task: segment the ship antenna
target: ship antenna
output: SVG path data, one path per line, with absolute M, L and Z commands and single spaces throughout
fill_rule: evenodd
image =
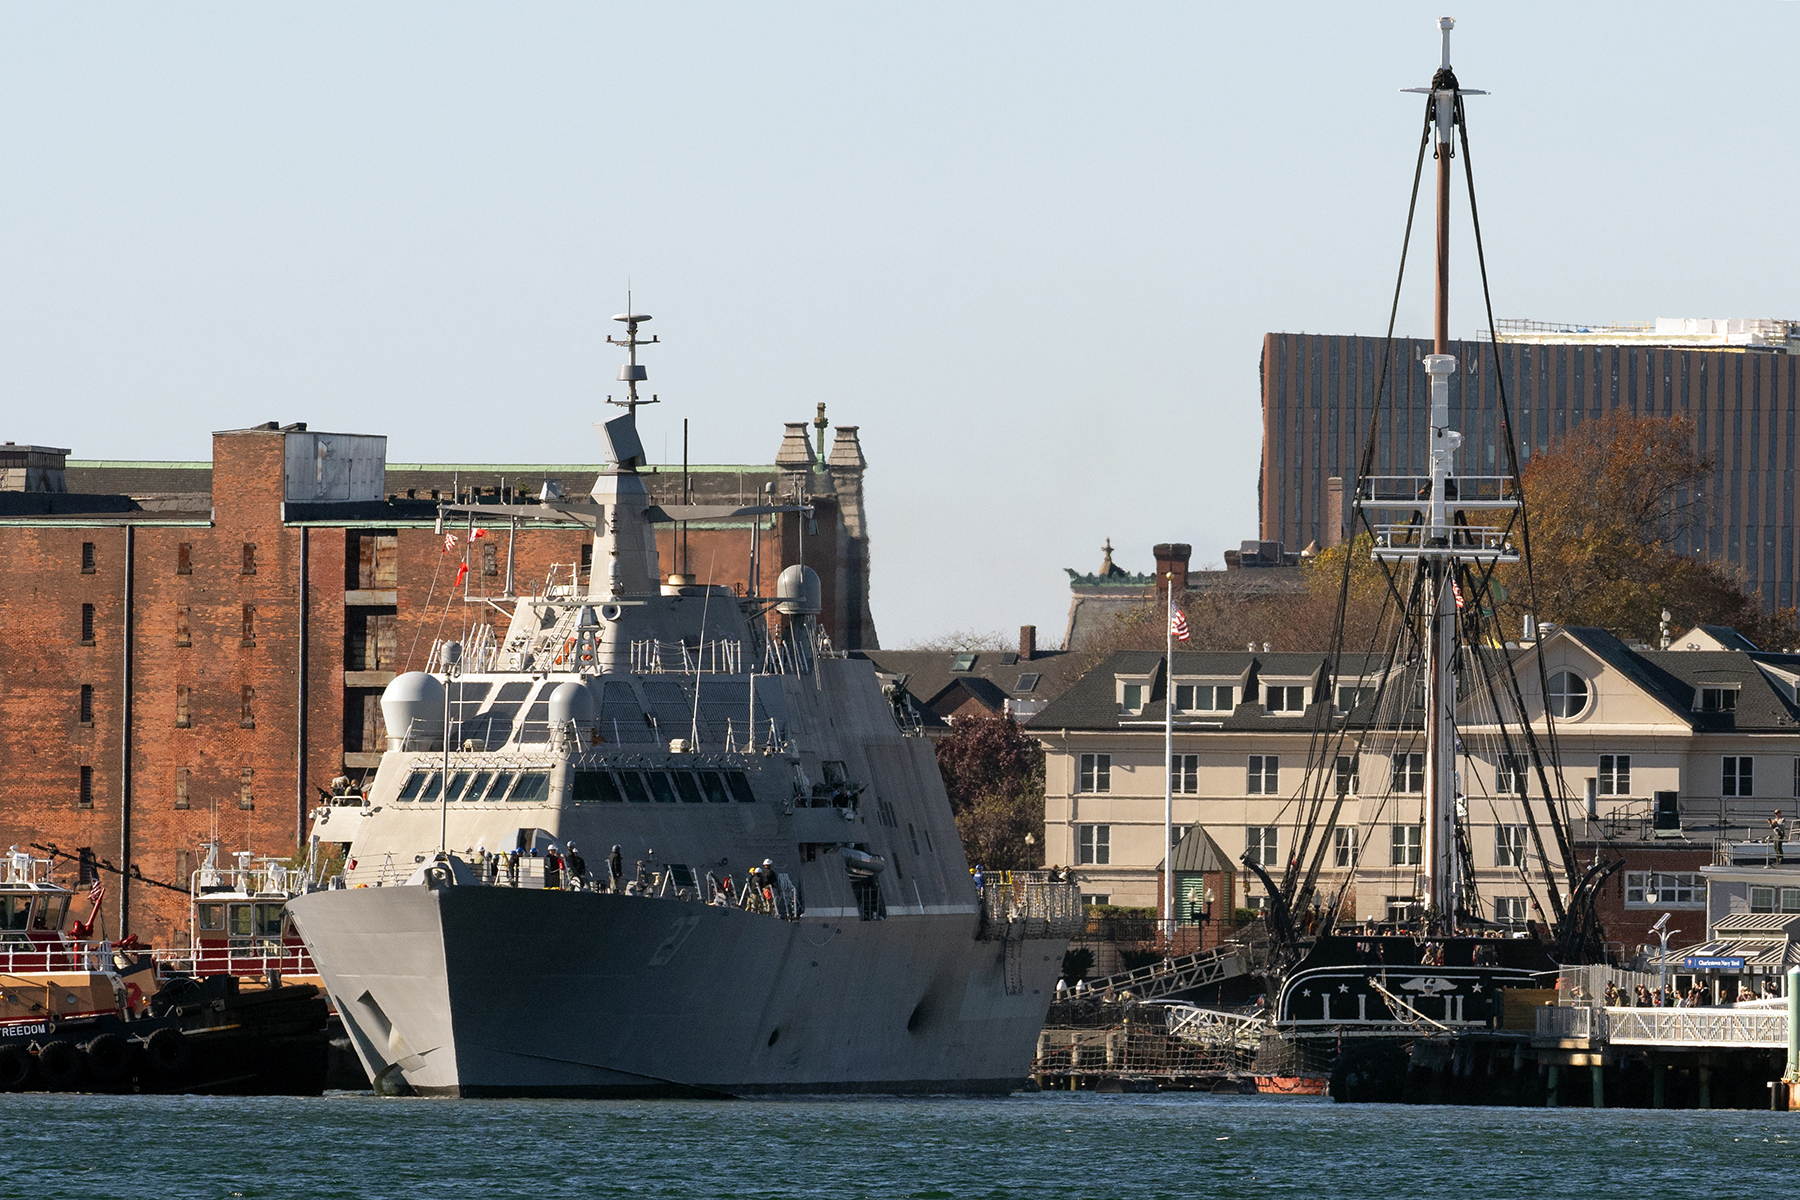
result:
M 607 336 L 608 344 L 625 347 L 628 355 L 627 362 L 620 367 L 617 379 L 627 384 L 627 397 L 623 400 L 616 400 L 608 395 L 606 403 L 627 407 L 628 414 L 634 416 L 637 406 L 660 402 L 656 396 L 646 401 L 639 396 L 637 385 L 648 377 L 645 367 L 637 362 L 637 347 L 644 345 L 656 344 L 661 340 L 655 334 L 648 340 L 638 337 L 639 324 L 653 319 L 650 315 L 631 312 L 631 295 L 628 288 L 627 312 L 615 315 L 612 319 L 626 325 L 626 336 L 622 339 Z

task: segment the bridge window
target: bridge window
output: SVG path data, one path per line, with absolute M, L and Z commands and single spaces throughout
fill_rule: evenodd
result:
M 482 798 L 486 801 L 500 801 L 514 781 L 515 774 L 511 772 L 503 772 L 496 775 L 494 781 Z
M 654 800 L 658 803 L 676 803 L 676 789 L 685 785 L 689 788 L 693 786 L 688 772 L 674 772 L 674 785 L 671 784 L 670 773 L 651 771 L 645 774 Z M 692 800 L 697 803 L 700 798 L 696 788 Z
M 707 801 L 714 803 L 729 803 L 730 799 L 720 776 L 716 771 L 701 771 L 700 776 L 701 784 Z
M 549 771 L 527 771 L 522 773 L 510 799 L 513 803 L 534 803 L 542 801 L 548 793 Z
M 223 932 L 225 928 L 225 914 L 223 905 L 217 903 L 199 904 L 196 910 L 198 927 L 201 932 Z
M 728 772 L 725 777 L 730 792 L 738 802 L 751 803 L 755 801 L 755 794 L 744 772 Z
M 651 803 L 651 798 L 641 774 L 635 771 L 623 771 L 618 775 L 622 782 L 627 800 L 634 803 Z
M 603 770 L 576 771 L 573 787 L 575 803 L 590 803 L 594 802 L 613 803 L 623 802 L 623 797 L 610 773 Z

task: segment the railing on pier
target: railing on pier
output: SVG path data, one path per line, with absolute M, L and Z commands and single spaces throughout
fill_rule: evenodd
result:
M 1612 1044 L 1691 1048 L 1785 1048 L 1787 1044 L 1787 1014 L 1784 1008 L 1625 1008 L 1604 1010 L 1606 1027 L 1603 1036 Z
M 1077 884 L 1048 871 L 993 872 L 984 876 L 979 898 L 981 915 L 979 938 L 983 940 L 1016 940 L 1030 938 L 1070 938 L 1079 935 L 1085 927 L 1086 919 Z
M 1783 1007 L 1604 1008 L 1548 1006 L 1537 1009 L 1536 1037 L 1547 1040 L 1583 1040 L 1596 1043 L 1687 1049 L 1710 1048 L 1785 1048 L 1787 1044 L 1787 1013 Z

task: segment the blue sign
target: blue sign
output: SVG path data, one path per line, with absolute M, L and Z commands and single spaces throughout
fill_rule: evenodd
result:
M 1747 961 L 1742 957 L 1712 957 L 1690 956 L 1682 959 L 1684 967 L 1690 970 L 1709 970 L 1740 971 L 1744 969 Z

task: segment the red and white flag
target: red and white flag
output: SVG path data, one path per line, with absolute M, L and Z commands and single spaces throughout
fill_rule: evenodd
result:
M 1453 579 L 1452 584 L 1453 595 L 1456 608 L 1460 611 L 1464 606 L 1464 598 L 1460 588 L 1459 582 Z
M 488 537 L 488 531 L 484 528 L 475 528 L 470 535 L 471 539 L 479 539 Z
M 1171 619 L 1171 631 L 1175 638 L 1184 641 L 1189 640 L 1190 632 L 1183 612 L 1178 609 L 1174 613 Z
M 468 573 L 469 567 L 468 562 L 464 562 L 459 565 L 457 574 L 452 586 L 459 586 Z
M 454 552 L 457 544 L 457 537 L 453 534 L 446 534 L 444 542 L 444 552 L 449 553 Z
M 92 903 L 97 906 L 101 903 L 105 893 L 104 883 L 97 877 L 90 888 L 89 896 Z

